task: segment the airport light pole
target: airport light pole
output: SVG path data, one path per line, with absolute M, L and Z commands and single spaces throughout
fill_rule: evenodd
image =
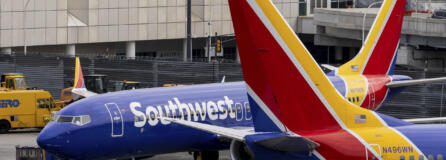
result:
M 186 25 L 187 30 L 186 49 L 187 49 L 186 54 L 187 54 L 186 56 L 188 57 L 189 61 L 192 61 L 192 46 L 191 29 L 191 0 L 187 0 L 187 27 Z
M 362 27 L 362 44 L 364 44 L 364 40 L 365 34 L 364 32 L 365 28 L 364 30 L 365 26 L 365 20 L 367 13 L 367 11 L 364 12 Z M 382 1 L 377 1 L 379 2 L 375 2 L 369 5 L 367 9 L 368 9 L 375 5 L 384 2 Z
M 207 48 L 208 58 L 208 62 L 211 62 L 211 54 L 210 56 L 211 52 L 210 50 L 211 48 L 211 42 L 212 44 L 211 37 L 212 39 L 211 35 L 212 31 L 211 33 L 212 24 L 212 22 L 211 24 L 213 14 L 211 13 L 213 13 L 212 10 L 212 5 L 210 2 L 209 6 L 210 4 L 209 8 L 210 6 L 210 17 L 208 23 L 208 43 Z
M 23 32 L 24 36 L 24 53 L 25 55 L 27 54 L 27 50 L 26 35 L 26 18 L 25 20 L 26 16 L 26 9 L 30 1 L 31 0 L 27 0 L 25 5 L 24 6 L 23 11 L 24 9 L 23 16 L 23 26 L 24 34 Z

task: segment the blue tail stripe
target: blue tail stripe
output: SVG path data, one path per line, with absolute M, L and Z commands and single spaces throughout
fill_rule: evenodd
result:
M 267 115 L 260 107 L 251 97 L 252 96 L 248 95 L 249 103 L 250 105 L 253 118 L 253 124 L 256 132 L 281 132 L 280 127 L 279 129 L 276 125 Z

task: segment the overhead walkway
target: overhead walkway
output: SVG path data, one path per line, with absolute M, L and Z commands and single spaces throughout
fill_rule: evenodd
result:
M 335 39 L 345 39 L 356 40 L 355 44 L 346 40 L 342 40 L 347 42 L 343 45 L 349 46 L 361 44 L 363 25 L 364 27 L 365 38 L 367 36 L 368 30 L 371 26 L 379 9 L 375 8 L 356 8 L 354 9 L 316 9 L 313 17 L 314 23 L 313 23 L 316 27 L 316 34 L 315 43 L 321 45 L 331 45 Z M 405 16 L 404 21 L 401 39 L 401 44 L 415 46 L 427 46 L 437 48 L 446 48 L 446 19 L 434 19 L 428 14 L 418 13 L 411 16 Z M 336 44 L 340 46 L 344 44 Z M 364 19 L 364 14 L 366 18 Z

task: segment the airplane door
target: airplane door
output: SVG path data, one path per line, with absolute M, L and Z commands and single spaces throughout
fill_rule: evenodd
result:
M 235 104 L 236 119 L 238 121 L 242 121 L 243 119 L 243 109 L 242 104 L 238 103 Z
M 119 108 L 117 104 L 113 103 L 107 103 L 109 104 L 105 104 L 105 106 L 110 116 L 111 122 L 111 136 L 114 137 L 120 137 L 124 135 L 124 127 L 123 118 Z
M 372 83 L 370 86 L 371 91 L 369 97 L 370 95 L 369 104 L 368 108 L 371 109 L 375 109 L 376 103 L 375 91 L 374 86 Z

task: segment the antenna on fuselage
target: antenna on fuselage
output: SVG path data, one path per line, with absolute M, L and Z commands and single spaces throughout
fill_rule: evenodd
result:
M 223 76 L 221 83 L 225 83 L 225 80 L 226 76 Z

